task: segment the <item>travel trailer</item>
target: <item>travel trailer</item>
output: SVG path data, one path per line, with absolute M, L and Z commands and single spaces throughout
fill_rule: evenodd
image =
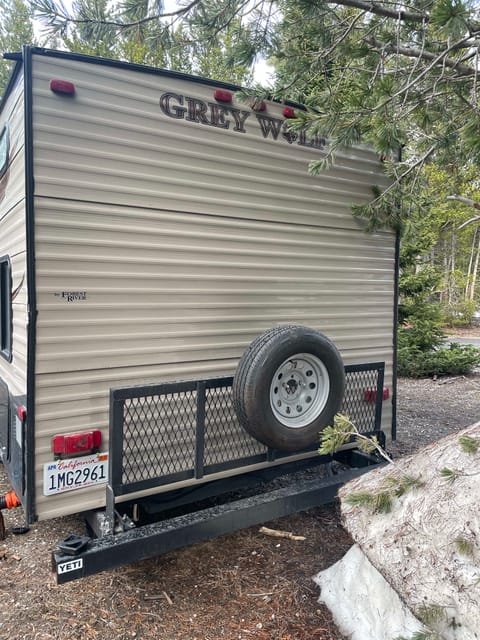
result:
M 304 489 L 277 489 L 236 504 L 202 504 L 240 487 L 250 486 L 325 460 L 318 453 L 319 433 L 339 410 L 348 414 L 362 432 L 394 436 L 395 398 L 394 356 L 398 243 L 393 231 L 366 233 L 363 222 L 351 216 L 351 205 L 371 200 L 373 187 L 387 186 L 380 158 L 364 146 L 337 153 L 333 167 L 317 176 L 308 175 L 309 162 L 326 157 L 329 140 L 290 130 L 289 121 L 302 106 L 265 101 L 240 102 L 236 86 L 158 69 L 58 51 L 25 47 L 22 53 L 5 56 L 16 63 L 0 109 L 0 444 L 3 464 L 28 523 L 73 513 L 88 513 L 90 537 L 74 536 L 59 544 L 55 559 L 59 582 L 68 580 L 199 539 L 316 504 L 334 495 L 324 478 Z M 173 508 L 184 509 L 187 515 L 152 522 Z M 192 502 L 203 506 L 192 513 Z

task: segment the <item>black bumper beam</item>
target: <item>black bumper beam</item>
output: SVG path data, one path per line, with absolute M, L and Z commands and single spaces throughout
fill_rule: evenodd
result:
M 376 460 L 372 457 L 356 452 L 367 466 L 343 472 L 338 475 L 306 481 L 297 481 L 283 488 L 183 515 L 159 522 L 142 526 L 125 532 L 91 540 L 86 550 L 76 555 L 67 555 L 57 550 L 53 555 L 53 568 L 57 577 L 57 583 L 61 584 L 134 562 L 154 557 L 163 553 L 314 507 L 332 502 L 343 484 L 369 470 Z M 357 464 L 361 461 L 357 458 Z

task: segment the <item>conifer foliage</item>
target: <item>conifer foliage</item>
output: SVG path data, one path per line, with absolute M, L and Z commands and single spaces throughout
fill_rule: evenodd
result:
M 33 23 L 33 12 L 30 3 L 19 0 L 0 0 L 0 53 L 19 51 L 23 44 L 34 44 Z M 12 63 L 0 59 L 0 97 L 2 95 L 10 74 Z
M 99 16 L 93 0 L 82 0 L 82 11 L 70 15 L 59 0 L 35 0 L 37 14 L 52 33 L 66 35 L 75 29 L 99 28 L 113 30 L 116 35 L 154 27 L 149 37 L 159 46 L 169 40 L 181 21 L 188 34 L 183 43 L 191 47 L 193 41 L 213 43 L 219 35 L 231 28 L 232 40 L 228 53 L 231 65 L 248 65 L 260 55 L 270 58 L 277 70 L 277 83 L 269 89 L 276 97 L 297 99 L 312 108 L 299 114 L 298 127 L 307 127 L 330 138 L 330 155 L 310 168 L 315 171 L 324 169 L 340 147 L 361 141 L 372 143 L 385 160 L 395 182 L 389 192 L 356 212 L 369 218 L 373 227 L 383 224 L 398 226 L 410 210 L 418 171 L 432 157 L 444 164 L 462 164 L 466 161 L 480 162 L 480 111 L 478 107 L 478 82 L 480 31 L 480 6 L 467 0 L 408 0 L 393 4 L 387 1 L 341 0 L 330 2 L 323 0 L 262 0 L 254 3 L 243 0 L 193 0 L 177 3 L 177 8 L 166 10 L 161 3 L 147 3 L 143 0 L 125 0 Z M 398 181 L 410 184 L 399 199 Z M 405 148 L 402 162 L 397 163 L 399 148 Z

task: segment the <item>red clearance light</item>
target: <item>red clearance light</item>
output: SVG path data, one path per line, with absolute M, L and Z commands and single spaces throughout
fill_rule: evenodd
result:
M 52 440 L 53 452 L 55 456 L 70 455 L 77 455 L 81 453 L 86 453 L 91 452 L 99 448 L 101 444 L 101 430 L 91 430 L 93 431 L 72 433 L 56 436 Z
M 291 107 L 285 107 L 283 110 L 283 114 L 285 118 L 287 118 L 291 119 L 296 118 L 296 114 L 294 109 Z
M 23 422 L 25 422 L 27 417 L 27 415 L 26 408 L 23 406 L 21 405 L 17 407 L 17 415 L 19 419 Z
M 231 103 L 233 98 L 233 96 L 231 92 L 224 90 L 220 89 L 216 89 L 214 92 L 214 99 L 220 102 Z
M 376 402 L 377 394 L 377 390 L 375 389 L 366 389 L 364 393 L 364 397 L 366 402 Z M 390 397 L 390 390 L 388 387 L 384 387 L 386 388 L 383 388 L 382 396 L 382 400 L 388 400 Z
M 68 81 L 57 79 L 52 79 L 50 82 L 50 87 L 51 91 L 58 94 L 69 95 L 74 95 L 75 91 L 75 87 L 73 83 Z

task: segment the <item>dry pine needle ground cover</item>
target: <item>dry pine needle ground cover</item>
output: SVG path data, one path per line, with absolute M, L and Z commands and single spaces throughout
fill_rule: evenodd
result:
M 352 543 L 340 523 L 336 506 L 332 505 L 270 523 L 269 527 L 287 530 L 306 537 L 305 541 L 272 538 L 260 533 L 256 527 L 183 549 L 146 561 L 57 587 L 49 570 L 51 552 L 57 542 L 71 532 L 83 532 L 81 522 L 73 517 L 38 523 L 24 536 L 9 535 L 0 546 L 0 640 L 64 640 L 73 639 L 124 640 L 131 638 L 152 640 L 343 640 L 327 610 L 317 603 L 319 592 L 311 576 L 341 558 Z M 391 448 L 396 455 L 408 454 L 420 446 L 477 421 L 480 414 L 480 374 L 463 378 L 413 381 L 399 380 L 399 401 L 398 440 Z M 5 514 L 7 529 L 22 522 L 21 513 L 17 510 Z M 9 489 L 3 471 L 0 466 L 0 493 Z

